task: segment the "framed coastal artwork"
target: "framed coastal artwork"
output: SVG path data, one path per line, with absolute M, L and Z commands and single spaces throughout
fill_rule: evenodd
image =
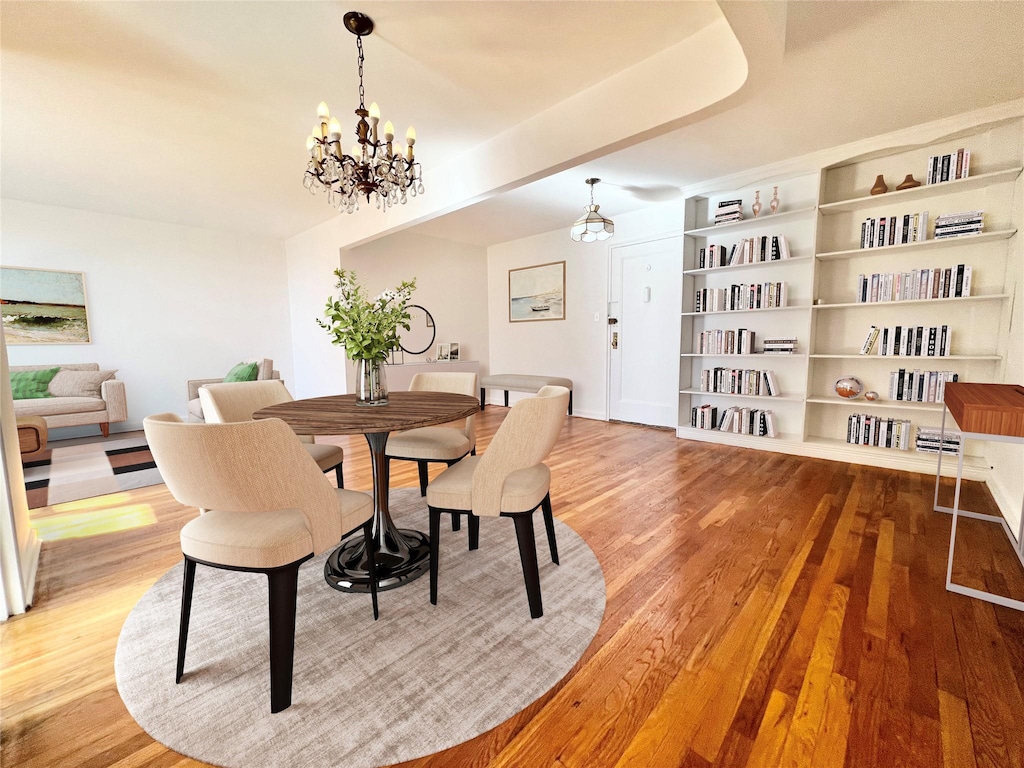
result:
M 523 322 L 565 319 L 565 261 L 561 261 L 528 267 L 509 270 L 509 322 Z
M 84 277 L 84 273 L 53 270 L 0 266 L 0 306 L 5 337 L 7 345 L 54 344 L 90 344 Z

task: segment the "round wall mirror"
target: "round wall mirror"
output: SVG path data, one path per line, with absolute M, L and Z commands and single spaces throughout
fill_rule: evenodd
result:
M 432 348 L 436 335 L 433 317 L 425 308 L 419 305 L 408 305 L 410 330 L 401 329 L 399 341 L 401 349 L 406 353 L 414 355 L 423 354 Z

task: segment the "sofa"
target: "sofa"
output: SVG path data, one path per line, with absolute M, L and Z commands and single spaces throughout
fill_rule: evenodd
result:
M 127 421 L 127 402 L 124 382 L 114 378 L 115 371 L 105 370 L 101 372 L 98 363 L 79 363 L 79 364 L 11 366 L 10 372 L 41 370 L 59 367 L 60 371 L 51 381 L 47 390 L 52 394 L 48 397 L 14 400 L 15 417 L 35 416 L 43 418 L 48 429 L 97 424 L 105 438 L 109 435 L 109 424 Z
M 193 380 L 187 380 L 188 398 L 188 421 L 193 422 L 206 422 L 199 397 L 199 389 L 206 384 L 224 383 L 224 377 Z M 258 360 L 256 380 L 280 379 L 280 372 L 273 369 L 273 359 L 264 359 Z

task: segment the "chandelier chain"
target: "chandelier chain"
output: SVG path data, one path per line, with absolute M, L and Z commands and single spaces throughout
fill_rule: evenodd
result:
M 357 36 L 358 64 L 358 70 L 359 86 L 358 90 L 359 96 L 359 109 L 365 109 L 364 102 L 365 98 L 364 94 L 363 75 L 363 70 L 364 56 L 361 36 Z

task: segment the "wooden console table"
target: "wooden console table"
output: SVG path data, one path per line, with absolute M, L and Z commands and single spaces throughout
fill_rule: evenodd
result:
M 1017 531 L 1013 532 L 1004 517 L 963 510 L 959 508 L 964 456 L 964 442 L 966 438 L 990 441 L 1024 443 L 1024 387 L 1010 384 L 987 384 L 956 382 L 945 384 L 944 401 L 934 501 L 934 510 L 953 514 L 946 578 L 946 590 L 1024 611 L 1024 601 L 1018 600 L 957 584 L 952 581 L 952 570 L 958 517 L 962 516 L 1001 524 L 1020 562 L 1024 567 L 1024 503 Z M 938 499 L 946 416 L 947 410 L 962 432 L 957 453 L 958 465 L 952 508 L 939 506 Z

